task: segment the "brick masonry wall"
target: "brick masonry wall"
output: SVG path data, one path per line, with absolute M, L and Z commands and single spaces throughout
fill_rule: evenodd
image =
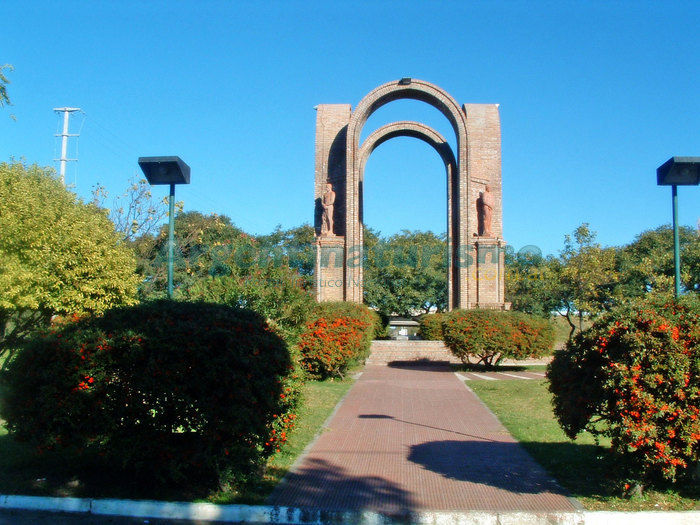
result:
M 448 361 L 452 363 L 462 363 L 459 359 L 453 356 L 442 341 L 429 341 L 413 340 L 409 341 L 377 340 L 372 343 L 370 356 L 367 361 L 367 364 L 387 364 L 393 361 L 412 361 L 419 360 L 442 361 Z

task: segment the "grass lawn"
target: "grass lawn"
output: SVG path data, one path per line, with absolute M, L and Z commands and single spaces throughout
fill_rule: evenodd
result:
M 514 437 L 519 440 L 532 456 L 544 467 L 577 499 L 589 510 L 623 510 L 628 511 L 651 510 L 700 510 L 700 485 L 670 485 L 646 490 L 642 496 L 630 498 L 620 497 L 613 492 L 612 485 L 616 466 L 604 442 L 598 447 L 590 435 L 582 435 L 572 442 L 565 435 L 554 418 L 551 407 L 551 394 L 547 391 L 547 381 L 525 380 L 501 380 L 497 381 L 469 381 L 468 385 L 497 416 Z
M 208 501 L 219 503 L 237 503 L 260 504 L 289 469 L 302 451 L 313 439 L 338 402 L 351 387 L 353 379 L 341 381 L 310 381 L 304 387 L 304 404 L 298 413 L 297 427 L 289 438 L 288 446 L 280 453 L 271 459 L 261 482 L 249 487 L 243 493 L 216 492 L 203 499 L 201 494 L 192 494 L 169 487 L 149 487 L 137 486 L 130 478 L 108 473 L 98 457 L 86 457 L 78 462 L 57 453 L 37 456 L 29 445 L 17 442 L 7 434 L 2 420 L 0 420 L 0 494 L 44 495 L 69 497 L 108 497 L 125 498 Z

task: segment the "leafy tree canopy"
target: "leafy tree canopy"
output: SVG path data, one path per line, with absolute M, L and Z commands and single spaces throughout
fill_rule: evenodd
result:
M 383 315 L 397 315 L 408 316 L 420 312 L 427 312 L 434 308 L 441 311 L 447 307 L 447 276 L 446 243 L 444 234 L 439 236 L 429 231 L 425 232 L 405 230 L 386 239 L 380 238 L 379 234 L 365 228 L 364 294 L 366 303 L 375 308 Z
M 113 306 L 135 302 L 137 279 L 133 254 L 126 244 L 121 243 L 113 225 L 97 207 L 82 202 L 62 185 L 54 175 L 53 170 L 14 162 L 0 164 L 0 306 L 0 353 L 18 342 L 21 337 L 55 314 L 99 313 Z

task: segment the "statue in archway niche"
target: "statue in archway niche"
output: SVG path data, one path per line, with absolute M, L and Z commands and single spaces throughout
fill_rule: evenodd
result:
M 491 191 L 490 185 L 486 185 L 485 190 L 480 195 L 478 201 L 479 235 L 485 237 L 494 237 L 491 229 L 493 213 L 495 205 L 495 199 Z
M 327 181 L 326 188 L 322 196 L 322 206 L 323 210 L 322 214 L 321 233 L 322 236 L 334 236 L 333 229 L 333 218 L 334 204 L 336 196 L 331 183 Z

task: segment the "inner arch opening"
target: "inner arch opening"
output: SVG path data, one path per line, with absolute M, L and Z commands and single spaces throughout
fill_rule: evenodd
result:
M 364 170 L 362 216 L 362 223 L 386 237 L 406 229 L 410 230 L 429 231 L 441 235 L 447 231 L 447 209 L 446 204 L 447 186 L 445 166 L 439 154 L 430 146 L 421 140 L 410 137 L 396 137 L 380 145 L 370 156 Z

